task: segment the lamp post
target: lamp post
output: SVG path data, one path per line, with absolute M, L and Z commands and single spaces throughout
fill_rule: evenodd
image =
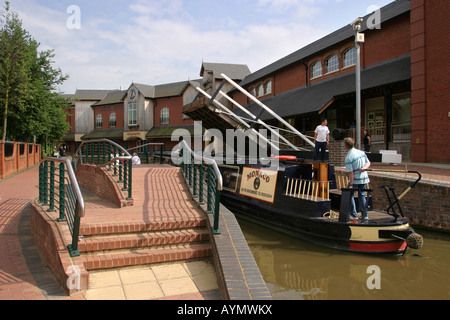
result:
M 362 147 L 361 142 L 361 43 L 365 42 L 364 34 L 360 32 L 362 28 L 363 18 L 360 17 L 352 22 L 353 29 L 355 33 L 355 45 L 357 53 L 356 70 L 356 130 L 356 138 L 355 140 L 356 148 L 360 149 Z

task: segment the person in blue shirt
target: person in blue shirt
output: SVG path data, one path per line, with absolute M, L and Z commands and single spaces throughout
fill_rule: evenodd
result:
M 371 163 L 364 152 L 355 148 L 355 141 L 351 138 L 346 138 L 344 141 L 345 146 L 348 151 L 345 161 L 346 170 L 349 175 L 349 187 L 358 190 L 358 198 L 359 206 L 362 216 L 362 223 L 368 223 L 368 214 L 366 206 L 366 193 L 361 190 L 365 189 L 370 180 L 367 171 L 370 167 Z M 358 220 L 355 202 L 352 196 L 352 211 L 351 215 L 352 220 Z

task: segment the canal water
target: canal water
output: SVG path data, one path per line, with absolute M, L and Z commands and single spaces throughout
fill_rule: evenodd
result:
M 239 219 L 242 230 L 257 263 L 274 300 L 431 300 L 450 300 L 450 234 L 444 234 L 421 230 L 415 230 L 424 237 L 424 247 L 420 250 L 408 250 L 404 256 L 381 255 L 368 255 L 348 253 L 320 247 L 279 233 L 259 226 L 245 220 Z

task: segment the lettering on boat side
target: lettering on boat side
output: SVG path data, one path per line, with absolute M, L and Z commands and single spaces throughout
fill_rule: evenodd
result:
M 183 306 L 178 307 L 177 312 L 178 315 L 192 315 L 203 316 L 206 318 L 210 317 L 212 314 L 215 318 L 218 315 L 226 316 L 229 315 L 272 315 L 272 305 L 253 305 L 249 304 L 237 305 L 224 304 L 223 306 L 216 307 L 198 306 L 189 306 L 186 304 Z

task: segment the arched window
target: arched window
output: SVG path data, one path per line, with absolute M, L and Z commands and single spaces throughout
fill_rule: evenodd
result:
M 339 70 L 339 60 L 337 55 L 334 55 L 332 56 L 326 60 L 326 73 L 334 72 L 335 71 Z
M 117 116 L 116 118 L 116 113 L 112 113 L 110 114 L 109 123 L 109 127 L 116 127 L 116 122 Z
M 96 118 L 96 128 L 102 128 L 102 115 L 100 114 L 98 114 Z
M 256 97 L 256 89 L 255 88 L 251 88 L 250 92 L 251 94 L 252 95 Z
M 271 94 L 272 92 L 272 80 L 271 82 L 270 80 L 266 82 L 265 85 L 265 94 Z
M 170 110 L 167 108 L 163 108 L 161 111 L 161 124 L 169 124 L 170 122 Z
M 357 57 L 356 48 L 351 48 L 345 52 L 343 56 L 343 65 L 344 67 L 348 67 L 354 65 L 356 65 L 357 60 L 356 62 Z
M 311 68 L 311 78 L 314 78 L 322 76 L 322 66 L 320 61 L 318 61 L 314 63 Z
M 258 85 L 257 90 L 257 96 L 260 97 L 264 95 L 264 87 L 262 85 Z

